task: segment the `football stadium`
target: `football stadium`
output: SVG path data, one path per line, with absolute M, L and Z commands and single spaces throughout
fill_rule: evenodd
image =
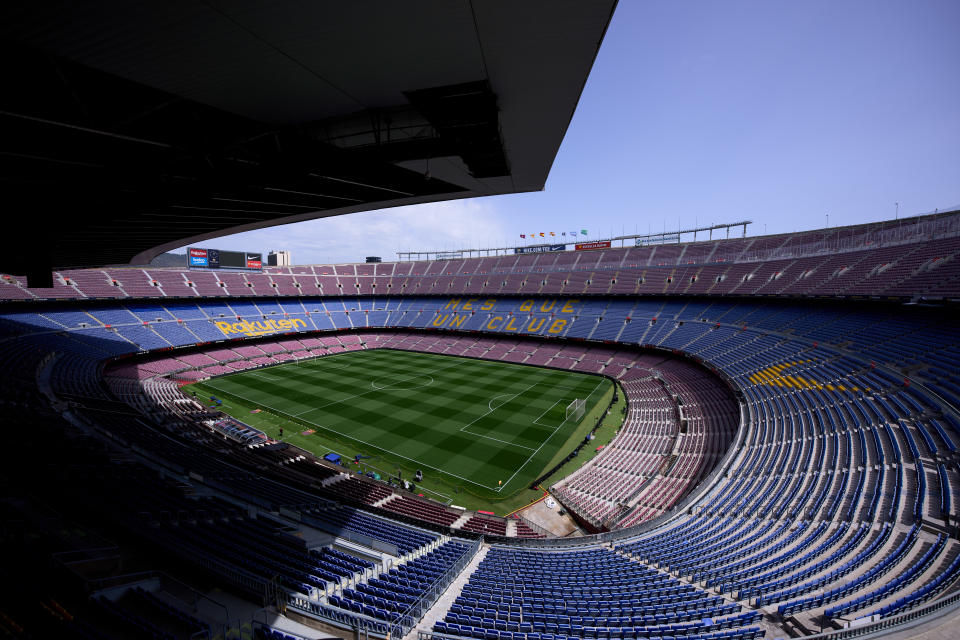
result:
M 207 2 L 11 3 L 0 8 L 6 90 L 1 98 L 3 194 L 20 212 L 0 261 L 0 375 L 3 422 L 1 631 L 9 638 L 548 640 L 751 640 L 761 638 L 950 638 L 960 634 L 960 207 L 891 218 L 787 233 L 748 233 L 746 220 L 586 239 L 577 231 L 498 248 L 451 251 L 428 247 L 382 260 L 281 264 L 259 252 L 215 249 L 230 234 L 390 208 L 542 191 L 618 8 L 616 2 Z M 160 264 L 158 256 L 189 247 L 175 266 Z

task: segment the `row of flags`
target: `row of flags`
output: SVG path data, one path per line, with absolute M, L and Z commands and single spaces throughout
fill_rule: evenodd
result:
M 530 234 L 520 234 L 520 238 L 528 238 L 547 237 L 548 235 L 554 237 L 558 234 L 552 231 L 547 233 L 543 232 Z M 575 237 L 579 235 L 577 231 L 573 231 L 567 232 L 565 231 L 560 233 L 561 236 L 571 236 Z M 588 235 L 588 230 L 582 228 L 579 233 L 581 235 Z

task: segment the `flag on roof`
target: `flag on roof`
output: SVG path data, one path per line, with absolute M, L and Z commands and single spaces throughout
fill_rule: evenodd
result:
M 539 235 L 541 237 L 545 237 L 545 236 L 544 232 L 540 232 Z
M 581 229 L 581 234 L 583 235 L 587 235 L 588 233 L 589 232 L 585 229 Z
M 566 236 L 567 235 L 566 232 L 561 232 L 562 237 L 563 236 Z
M 520 234 L 521 239 L 522 238 L 526 238 L 526 235 L 524 234 Z
M 570 234 L 572 236 L 576 236 L 578 235 L 576 231 L 571 231 Z
M 555 236 L 555 232 L 551 232 L 553 231 L 549 232 L 550 234 L 550 236 Z

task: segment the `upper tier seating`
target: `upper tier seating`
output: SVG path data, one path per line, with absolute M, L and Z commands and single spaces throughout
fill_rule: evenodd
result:
M 551 294 L 578 295 L 630 294 L 808 296 L 923 296 L 936 299 L 960 297 L 960 211 L 945 214 L 791 234 L 590 251 L 380 264 L 374 270 L 364 265 L 322 265 L 268 268 L 264 273 L 157 268 L 66 270 L 54 273 L 54 287 L 47 289 L 28 288 L 22 277 L 8 275 L 0 279 L 0 300 L 67 298 L 187 298 L 225 296 L 244 297 L 375 295 L 469 295 Z

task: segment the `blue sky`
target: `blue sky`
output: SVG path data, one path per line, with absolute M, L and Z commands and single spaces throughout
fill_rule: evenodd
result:
M 790 2 L 772 1 L 659 1 L 621 0 L 543 192 L 493 197 L 364 213 L 246 233 L 203 243 L 226 249 L 291 249 L 295 263 L 362 261 L 367 254 L 394 260 L 396 250 L 439 250 L 520 241 L 519 234 L 588 228 L 593 236 L 750 219 L 749 235 L 809 229 L 830 226 L 893 218 L 897 201 L 901 217 L 960 205 L 960 0 Z

